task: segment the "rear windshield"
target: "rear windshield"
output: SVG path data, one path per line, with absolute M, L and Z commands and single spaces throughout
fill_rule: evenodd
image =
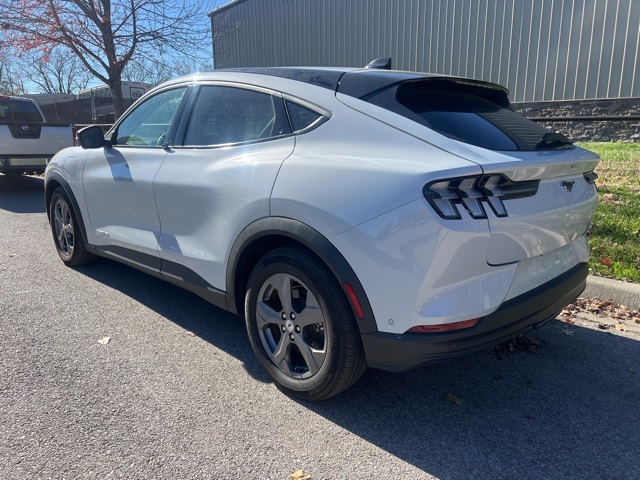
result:
M 486 95 L 479 87 L 469 87 L 462 85 L 432 84 L 428 82 L 403 82 L 384 92 L 380 92 L 363 99 L 393 111 L 424 125 L 450 138 L 480 147 L 498 151 L 535 150 L 549 148 L 566 148 L 572 143 L 561 135 L 554 135 L 550 131 L 503 106 L 495 103 L 495 93 L 487 89 Z
M 4 98 L 0 98 L 0 121 L 33 122 L 42 122 L 42 118 L 36 106 L 31 102 Z

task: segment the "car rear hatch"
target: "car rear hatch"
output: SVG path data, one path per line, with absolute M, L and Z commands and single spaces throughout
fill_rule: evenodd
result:
M 566 245 L 585 233 L 592 219 L 597 201 L 593 170 L 599 161 L 598 156 L 573 144 L 564 136 L 545 129 L 511 110 L 507 90 L 495 84 L 458 78 L 416 75 L 404 78 L 398 73 L 391 72 L 390 79 L 395 75 L 395 82 L 380 86 L 368 93 L 361 86 L 367 82 L 355 81 L 360 72 L 349 72 L 340 82 L 347 92 L 350 85 L 359 85 L 359 98 L 412 121 L 396 121 L 394 126 L 480 166 L 483 171 L 483 175 L 461 178 L 445 178 L 430 182 L 424 188 L 425 197 L 441 217 L 453 221 L 469 216 L 478 221 L 487 220 L 492 234 L 487 260 L 489 264 L 498 265 L 515 262 L 550 252 Z M 355 101 L 342 100 L 356 108 Z
M 564 246 L 586 233 L 594 214 L 597 201 L 597 196 L 594 183 L 596 177 L 592 172 L 599 160 L 597 156 L 579 147 L 569 149 L 544 152 L 493 152 L 492 156 L 478 152 L 469 158 L 483 168 L 484 176 L 474 187 L 480 186 L 479 201 L 484 207 L 491 231 L 491 239 L 487 260 L 489 264 L 497 265 L 514 262 L 550 252 Z

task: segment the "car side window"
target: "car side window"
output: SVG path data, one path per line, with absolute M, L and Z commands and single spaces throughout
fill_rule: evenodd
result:
M 207 146 L 240 143 L 273 138 L 292 133 L 284 110 L 282 98 L 254 90 L 226 86 L 204 85 L 200 90 L 187 128 L 184 145 L 189 146 Z
M 311 109 L 297 103 L 287 100 L 286 102 L 286 106 L 294 133 L 295 132 L 299 132 L 308 128 L 318 121 L 318 125 L 322 119 L 327 119 L 323 115 Z
M 132 110 L 117 127 L 116 138 L 113 145 L 142 146 L 160 146 L 169 141 L 168 136 L 177 111 L 186 92 L 186 86 L 161 92 L 149 98 Z

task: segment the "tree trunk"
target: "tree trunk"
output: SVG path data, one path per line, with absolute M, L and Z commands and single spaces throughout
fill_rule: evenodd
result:
M 114 107 L 114 120 L 117 121 L 120 116 L 124 113 L 125 109 L 123 97 L 122 92 L 122 79 L 111 79 L 109 85 L 112 95 Z

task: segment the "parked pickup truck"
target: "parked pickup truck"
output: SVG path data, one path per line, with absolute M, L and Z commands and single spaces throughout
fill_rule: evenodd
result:
M 41 110 L 33 100 L 27 98 L 7 96 L 0 96 L 0 173 L 27 174 L 42 173 L 52 156 L 62 149 L 74 145 L 76 129 L 72 125 L 47 123 Z

